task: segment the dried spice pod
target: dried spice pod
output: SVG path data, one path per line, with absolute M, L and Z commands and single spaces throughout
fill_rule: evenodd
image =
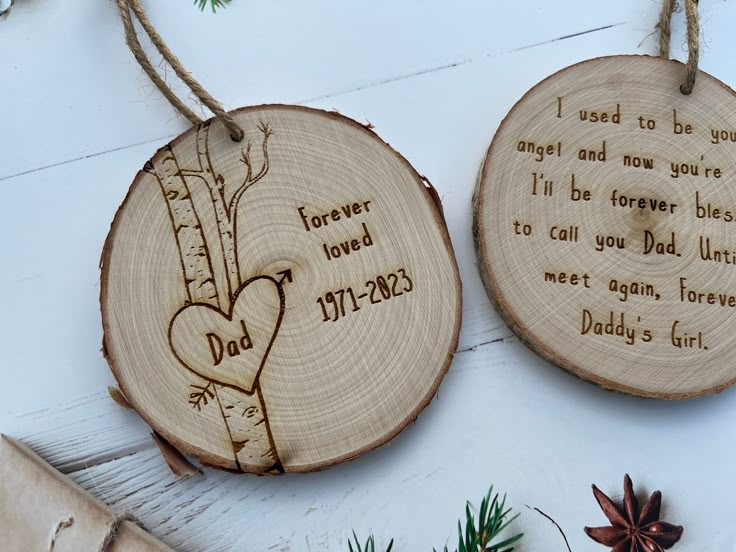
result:
M 611 547 L 616 552 L 661 552 L 670 548 L 680 540 L 684 528 L 660 520 L 661 501 L 662 495 L 660 491 L 655 491 L 643 508 L 639 509 L 638 502 L 634 492 L 631 479 L 627 473 L 624 479 L 624 500 L 621 508 L 594 485 L 592 486 L 594 495 L 604 513 L 610 522 L 610 526 L 593 528 L 585 527 L 586 534 L 598 543 Z

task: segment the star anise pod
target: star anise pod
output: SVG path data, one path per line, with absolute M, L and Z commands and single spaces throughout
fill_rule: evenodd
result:
M 683 528 L 663 521 L 659 521 L 661 504 L 661 491 L 655 491 L 649 500 L 639 512 L 638 502 L 634 494 L 632 481 L 627 474 L 624 480 L 624 500 L 622 508 L 618 507 L 614 502 L 594 485 L 592 487 L 594 495 L 604 513 L 611 523 L 611 527 L 585 528 L 586 534 L 598 543 L 612 547 L 612 552 L 661 552 L 672 547 L 682 536 Z

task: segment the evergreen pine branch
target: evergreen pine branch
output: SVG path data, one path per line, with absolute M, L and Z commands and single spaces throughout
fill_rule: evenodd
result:
M 353 537 L 355 545 L 354 548 L 352 542 L 348 539 L 349 552 L 376 552 L 374 535 L 370 535 L 363 546 L 361 547 L 360 543 L 357 536 L 353 530 Z M 394 542 L 392 538 L 385 552 L 391 552 L 393 547 Z
M 512 552 L 514 548 L 510 546 L 522 538 L 523 532 L 499 541 L 498 539 L 503 531 L 517 518 L 519 514 L 509 517 L 512 508 L 505 508 L 506 496 L 500 499 L 498 493 L 494 494 L 492 485 L 487 494 L 482 500 L 478 518 L 477 529 L 474 516 L 470 509 L 470 503 L 466 503 L 466 519 L 464 532 L 460 520 L 458 524 L 458 546 L 454 552 Z M 444 552 L 449 552 L 448 546 L 444 546 Z
M 217 8 L 224 8 L 232 0 L 194 0 L 194 4 L 202 11 L 206 8 L 209 3 L 213 12 L 216 12 Z
M 458 545 L 454 552 L 512 552 L 514 549 L 512 545 L 518 542 L 524 534 L 520 533 L 501 539 L 501 535 L 518 516 L 518 514 L 509 517 L 512 509 L 506 507 L 506 495 L 500 498 L 498 493 L 494 494 L 492 485 L 487 494 L 482 500 L 478 517 L 477 528 L 475 518 L 470 507 L 470 502 L 466 503 L 465 514 L 465 526 L 458 520 Z M 361 546 L 355 532 L 353 532 L 354 544 L 348 539 L 349 552 L 375 552 L 375 543 L 373 535 L 369 536 L 364 546 Z M 391 552 L 394 542 L 392 538 L 386 552 Z M 449 548 L 445 546 L 442 552 L 450 552 Z M 432 552 L 438 552 L 434 548 Z

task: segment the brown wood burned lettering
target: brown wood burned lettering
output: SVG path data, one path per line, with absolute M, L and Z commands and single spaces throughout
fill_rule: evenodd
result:
M 640 315 L 632 316 L 632 314 L 621 311 L 608 310 L 602 317 L 591 309 L 583 308 L 580 313 L 580 336 L 597 336 L 611 338 L 630 347 L 638 343 L 650 343 L 654 338 L 652 329 L 640 327 L 644 318 Z
M 236 293 L 230 310 L 227 314 L 208 304 L 189 304 L 178 311 L 172 319 L 169 330 L 169 339 L 174 355 L 187 368 L 206 379 L 241 390 L 247 394 L 252 394 L 283 319 L 285 304 L 283 287 L 273 278 L 266 276 L 249 278 Z
M 636 297 L 651 298 L 656 301 L 660 300 L 661 296 L 654 284 L 643 281 L 620 281 L 615 278 L 608 280 L 608 291 L 614 294 L 619 301 L 624 303 Z
M 328 261 L 353 254 L 363 249 L 374 246 L 374 242 L 366 224 L 361 222 L 361 233 L 356 237 L 342 241 L 334 245 L 329 245 L 323 242 L 323 250 Z
M 717 145 L 719 144 L 736 143 L 736 131 L 731 129 L 715 128 L 710 129 L 712 143 Z
M 316 302 L 320 307 L 323 322 L 335 322 L 370 305 L 376 305 L 412 292 L 415 288 L 414 283 L 405 268 L 401 268 L 386 275 L 379 275 L 372 279 L 366 281 L 363 286 L 356 289 L 351 287 L 327 292 L 318 298 Z
M 585 147 L 579 149 L 577 156 L 578 160 L 590 162 L 606 162 L 608 159 L 607 145 L 606 140 L 603 140 L 599 148 L 592 145 Z
M 532 140 L 520 140 L 517 144 L 516 151 L 522 153 L 532 154 L 534 161 L 541 163 L 547 158 L 551 156 L 562 157 L 562 144 L 561 142 L 542 144 Z
M 461 288 L 456 264 L 436 193 L 407 161 L 367 128 L 338 114 L 292 106 L 259 106 L 231 112 L 245 132 L 244 142 L 234 143 L 218 120 L 196 127 L 161 149 L 139 173 L 116 217 L 103 252 L 101 300 L 107 359 L 130 403 L 162 437 L 184 452 L 221 468 L 260 473 L 315 471 L 358 456 L 387 442 L 413 421 L 434 396 L 457 347 L 461 313 Z
M 610 198 L 610 202 L 613 207 L 619 207 L 630 210 L 635 209 L 639 211 L 650 211 L 654 213 L 665 213 L 674 214 L 678 205 L 655 197 L 650 197 L 632 196 L 615 188 L 611 191 Z
M 724 184 L 736 163 L 736 111 L 736 93 L 712 77 L 703 73 L 701 89 L 693 96 L 683 97 L 677 86 L 684 68 L 679 63 L 645 56 L 621 56 L 591 60 L 567 68 L 536 85 L 516 104 L 501 125 L 487 153 L 474 196 L 476 244 L 482 278 L 492 300 L 513 330 L 537 353 L 561 367 L 607 388 L 649 397 L 684 399 L 718 391 L 736 382 L 736 344 L 729 338 L 736 299 L 729 290 L 736 288 L 736 243 L 729 227 L 736 219 L 736 190 Z
M 591 276 L 587 272 L 582 274 L 565 272 L 556 272 L 544 271 L 544 281 L 546 282 L 564 284 L 568 284 L 572 286 L 581 286 L 589 290 L 591 286 L 590 281 Z
M 348 220 L 359 217 L 361 214 L 366 215 L 370 212 L 371 200 L 349 203 L 340 206 L 326 213 L 316 214 L 305 213 L 306 207 L 302 206 L 297 209 L 303 223 L 306 231 L 310 231 L 328 226 L 329 224 Z
M 346 203 L 325 213 L 315 214 L 306 212 L 306 207 L 302 206 L 297 209 L 305 230 L 309 233 L 339 222 L 344 222 L 367 215 L 371 212 L 371 200 L 365 200 L 358 202 Z M 350 255 L 368 247 L 372 247 L 374 243 L 366 222 L 361 222 L 359 235 L 334 244 L 323 243 L 322 248 L 326 258 L 329 261 Z

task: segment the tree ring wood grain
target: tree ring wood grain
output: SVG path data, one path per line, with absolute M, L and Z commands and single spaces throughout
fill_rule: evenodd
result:
M 736 93 L 720 81 L 702 72 L 695 91 L 686 97 L 678 90 L 686 69 L 681 63 L 648 56 L 614 56 L 585 61 L 562 70 L 537 84 L 513 107 L 500 126 L 484 159 L 474 197 L 474 235 L 482 279 L 496 308 L 518 337 L 537 354 L 574 374 L 609 389 L 653 398 L 684 399 L 720 391 L 736 382 L 736 233 L 736 189 L 732 184 L 736 175 Z
M 137 175 L 114 220 L 103 251 L 101 298 L 105 355 L 128 401 L 158 433 L 184 452 L 221 468 L 260 473 L 307 472 L 354 458 L 389 441 L 414 420 L 433 397 L 456 352 L 461 320 L 461 286 L 455 258 L 436 192 L 403 158 L 368 128 L 336 113 L 292 106 L 264 105 L 231 112 L 247 133 L 243 143 L 233 143 L 224 127 L 214 119 L 192 129 L 159 150 Z

